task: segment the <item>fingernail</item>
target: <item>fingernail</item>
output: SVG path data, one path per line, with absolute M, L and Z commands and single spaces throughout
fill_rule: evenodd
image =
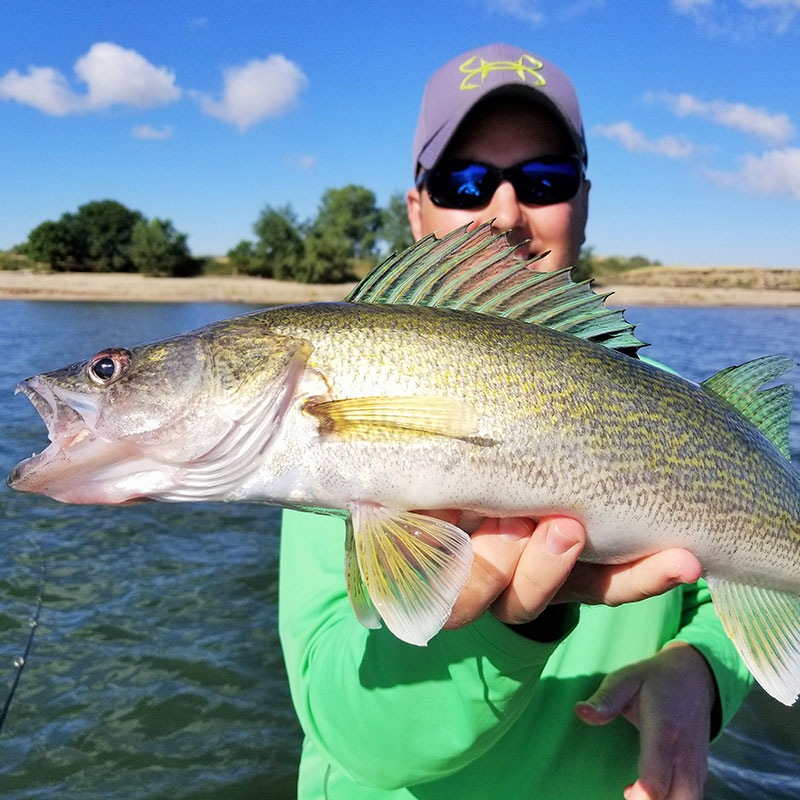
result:
M 580 716 L 585 713 L 594 711 L 594 707 L 588 703 L 584 701 L 575 704 L 575 712 Z
M 561 530 L 559 523 L 554 521 L 549 524 L 546 536 L 546 550 L 550 555 L 559 556 L 566 554 L 570 550 L 578 544 L 578 539 Z

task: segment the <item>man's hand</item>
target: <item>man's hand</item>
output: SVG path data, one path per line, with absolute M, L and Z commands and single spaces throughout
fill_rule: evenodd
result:
M 503 622 L 513 625 L 531 622 L 551 603 L 579 602 L 614 606 L 660 594 L 682 583 L 692 583 L 700 577 L 700 564 L 690 552 L 678 549 L 667 550 L 622 565 L 602 565 L 576 562 L 586 542 L 586 534 L 582 525 L 572 518 L 552 516 L 536 522 L 526 518 L 484 519 L 472 535 L 471 540 L 475 558 L 469 580 L 456 602 L 446 628 L 460 628 L 476 620 L 488 609 Z M 458 525 L 459 515 L 457 511 L 425 512 Z
M 711 712 L 717 696 L 716 686 L 707 662 L 697 650 L 688 644 L 677 642 L 668 645 L 653 657 L 621 669 L 607 676 L 592 697 L 575 707 L 580 720 L 592 725 L 604 725 L 621 714 L 640 730 L 639 779 L 623 793 L 626 800 L 700 800 L 707 773 Z

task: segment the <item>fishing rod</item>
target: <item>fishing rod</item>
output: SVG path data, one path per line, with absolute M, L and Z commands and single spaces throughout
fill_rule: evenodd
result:
M 22 673 L 28 660 L 43 604 L 44 590 L 44 570 L 42 570 L 36 609 L 33 616 L 30 620 L 30 630 L 22 656 L 17 657 L 14 662 L 15 670 L 15 675 L 1 712 L 0 713 L 0 731 L 1 731 L 13 698 L 19 684 Z

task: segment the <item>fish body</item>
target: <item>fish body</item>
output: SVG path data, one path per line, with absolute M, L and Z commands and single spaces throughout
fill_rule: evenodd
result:
M 586 559 L 604 563 L 625 562 L 670 547 L 688 547 L 701 561 L 719 614 L 752 671 L 770 693 L 791 704 L 800 689 L 800 478 L 786 459 L 786 387 L 758 392 L 758 386 L 790 367 L 785 358 L 768 358 L 724 372 L 699 386 L 591 339 L 481 308 L 474 297 L 465 305 L 421 302 L 420 297 L 443 293 L 441 267 L 433 267 L 439 285 L 403 287 L 387 302 L 365 299 L 371 281 L 355 302 L 289 305 L 219 322 L 193 332 L 137 348 L 108 348 L 87 361 L 20 383 L 47 423 L 52 443 L 46 451 L 18 464 L 8 481 L 12 488 L 44 494 L 66 502 L 121 503 L 144 499 L 172 501 L 253 501 L 336 514 L 347 518 L 346 571 L 351 601 L 360 621 L 374 628 L 383 620 L 400 638 L 422 645 L 440 629 L 468 576 L 471 556 L 468 536 L 455 526 L 415 513 L 414 509 L 456 508 L 489 517 L 565 514 L 581 521 L 587 529 Z M 476 245 L 485 282 L 487 252 L 503 269 L 489 268 L 497 290 L 481 302 L 492 305 L 507 276 L 525 268 L 502 261 L 494 245 L 462 232 L 466 244 Z M 468 286 L 476 255 L 463 256 L 449 285 Z
M 275 504 L 340 509 L 362 501 L 400 509 L 460 508 L 485 516 L 566 514 L 582 521 L 589 531 L 589 557 L 600 562 L 626 561 L 670 546 L 691 548 L 709 571 L 731 579 L 756 572 L 763 585 L 800 592 L 800 476 L 768 440 L 725 401 L 686 380 L 597 345 L 544 328 L 462 312 L 407 306 L 359 306 L 352 304 L 315 304 L 260 312 L 246 320 L 278 334 L 310 341 L 314 347 L 269 459 L 233 494 L 214 499 L 267 501 Z M 311 411 L 317 401 L 383 396 L 402 410 L 402 398 L 452 398 L 475 416 L 464 421 L 463 436 L 439 436 L 375 428 L 374 433 L 319 433 L 324 411 Z M 794 542 L 793 561 L 784 563 L 785 545 Z

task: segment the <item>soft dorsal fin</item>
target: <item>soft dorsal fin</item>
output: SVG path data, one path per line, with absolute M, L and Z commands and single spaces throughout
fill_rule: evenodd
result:
M 786 458 L 790 460 L 789 441 L 789 426 L 792 407 L 793 386 L 786 384 L 763 390 L 759 388 L 766 383 L 779 377 L 795 367 L 796 363 L 788 356 L 774 355 L 752 360 L 740 365 L 727 368 L 701 383 L 704 389 L 724 399 L 760 430 Z
M 622 311 L 605 308 L 604 302 L 608 295 L 595 294 L 589 281 L 573 282 L 570 268 L 553 272 L 537 272 L 530 267 L 539 257 L 524 262 L 514 255 L 518 247 L 509 244 L 505 233 L 491 235 L 491 223 L 485 223 L 471 232 L 464 226 L 440 239 L 431 234 L 403 252 L 392 256 L 378 266 L 352 290 L 345 300 L 356 303 L 419 305 L 471 311 L 541 325 L 596 342 L 612 349 L 636 349 L 644 345 L 634 336 L 634 326 L 626 321 Z

